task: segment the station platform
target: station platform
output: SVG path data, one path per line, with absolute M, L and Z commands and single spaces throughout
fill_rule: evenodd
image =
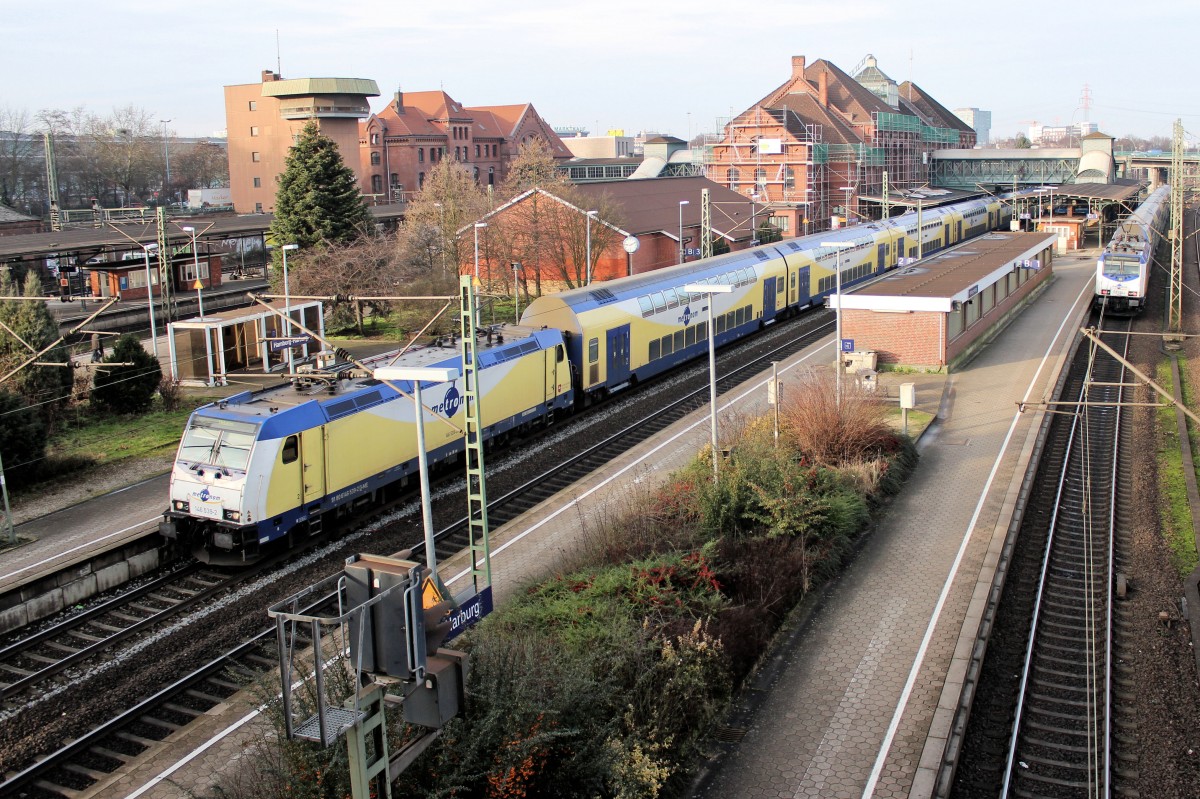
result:
M 879 387 L 895 397 L 897 383 L 916 382 L 918 407 L 937 416 L 920 441 L 921 463 L 901 494 L 888 509 L 848 570 L 799 616 L 750 693 L 760 698 L 735 709 L 746 735 L 698 779 L 695 796 L 929 797 L 997 553 L 1042 419 L 1039 413 L 1018 414 L 1017 402 L 1041 400 L 1052 389 L 1088 309 L 1095 256 L 1081 253 L 1054 260 L 1055 280 L 969 364 L 954 374 L 880 374 Z M 619 505 L 632 487 L 660 479 L 685 464 L 709 442 L 709 411 L 705 407 L 561 494 L 491 533 L 494 595 L 498 604 L 530 581 L 554 572 L 586 530 L 581 521 Z M 249 755 L 253 743 L 273 735 L 248 696 L 217 707 L 84 795 L 90 797 L 172 797 L 210 793 L 220 776 Z M 720 413 L 743 415 L 765 412 L 767 372 L 719 398 Z M 831 338 L 778 366 L 785 390 L 809 366 L 824 366 L 834 357 Z M 466 578 L 463 555 L 443 562 L 438 570 L 452 591 L 462 587 Z

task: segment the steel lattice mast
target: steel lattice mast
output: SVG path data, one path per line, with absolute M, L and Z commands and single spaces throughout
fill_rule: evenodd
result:
M 1182 256 L 1183 234 L 1183 127 L 1180 119 L 1174 123 L 1171 164 L 1170 169 L 1170 229 L 1169 236 L 1171 241 L 1170 284 L 1168 327 L 1168 333 L 1182 333 Z

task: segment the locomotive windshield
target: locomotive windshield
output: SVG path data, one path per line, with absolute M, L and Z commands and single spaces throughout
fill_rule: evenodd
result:
M 1139 257 L 1131 255 L 1123 255 L 1105 254 L 1103 273 L 1107 276 L 1113 277 L 1126 276 L 1135 276 L 1139 274 L 1141 266 Z
M 191 464 L 210 465 L 224 469 L 245 471 L 253 444 L 257 436 L 258 425 L 251 423 L 193 415 L 184 434 L 177 460 Z

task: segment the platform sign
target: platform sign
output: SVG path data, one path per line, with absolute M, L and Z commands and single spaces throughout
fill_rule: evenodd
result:
M 270 341 L 270 347 L 271 351 L 278 351 L 304 345 L 312 340 L 310 336 L 306 335 L 302 336 L 289 338 L 281 338 Z
M 493 610 L 492 587 L 488 585 L 473 597 L 461 603 L 457 610 L 452 611 L 450 615 L 450 630 L 444 641 L 449 641 L 476 624 Z
M 855 348 L 854 343 L 854 339 L 843 338 L 841 341 L 841 352 L 845 353 L 849 353 L 853 352 Z

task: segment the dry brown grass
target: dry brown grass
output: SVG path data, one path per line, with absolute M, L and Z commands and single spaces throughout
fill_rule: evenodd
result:
M 788 436 L 811 462 L 818 464 L 838 467 L 850 464 L 874 461 L 881 450 L 894 447 L 896 436 L 888 421 L 887 407 L 876 394 L 864 390 L 852 380 L 843 378 L 840 407 L 837 398 L 834 375 L 826 371 L 811 370 L 802 375 L 798 384 L 784 392 L 780 410 L 781 436 Z

